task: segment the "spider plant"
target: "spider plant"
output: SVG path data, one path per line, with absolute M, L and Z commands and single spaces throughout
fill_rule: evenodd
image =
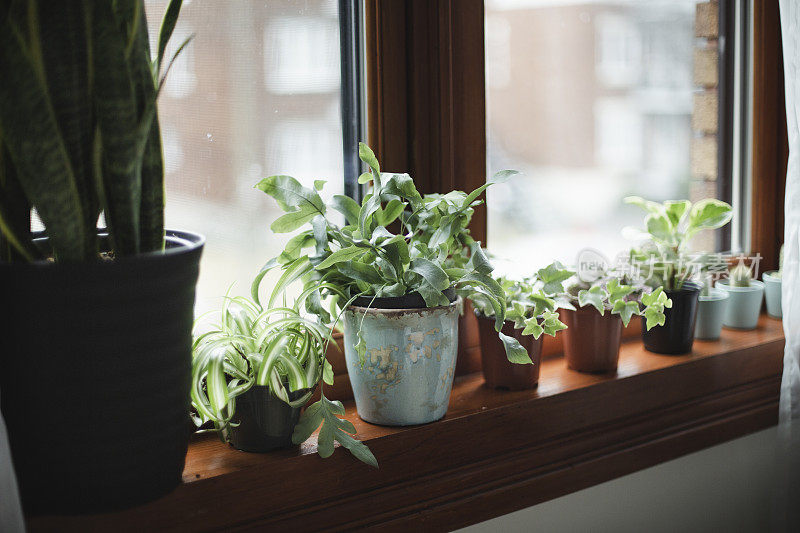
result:
M 195 412 L 194 421 L 199 428 L 211 422 L 223 441 L 227 441 L 236 407 L 236 399 L 255 385 L 268 387 L 272 395 L 293 407 L 300 408 L 309 401 L 321 380 L 328 384 L 333 384 L 333 370 L 325 356 L 331 337 L 331 329 L 302 316 L 299 310 L 306 297 L 307 293 L 297 299 L 294 307 L 277 307 L 264 309 L 260 304 L 243 297 L 225 297 L 218 324 L 211 330 L 196 336 L 193 346 L 193 361 L 191 399 Z M 319 454 L 327 458 L 333 451 L 335 440 L 351 451 L 358 459 L 377 467 L 377 462 L 367 447 L 347 433 L 356 433 L 351 423 L 337 417 L 345 413 L 342 404 L 326 398 L 323 391 L 320 401 L 306 409 L 296 427 L 293 442 L 298 445 L 323 423 L 318 445 Z
M 151 54 L 143 0 L 94 1 L 62 0 L 55 2 L 3 0 L 0 7 L 0 124 L 0 260 L 25 262 L 51 258 L 63 262 L 85 262 L 97 260 L 100 252 L 112 251 L 115 256 L 128 256 L 162 249 L 164 238 L 163 162 L 156 101 L 172 62 L 190 39 L 185 40 L 171 60 L 165 61 L 165 49 L 176 24 L 182 1 L 171 0 L 161 26 L 155 59 Z M 46 227 L 49 249 L 44 251 L 35 244 L 30 227 L 33 207 Z M 112 250 L 101 248 L 97 225 L 100 213 L 104 213 Z

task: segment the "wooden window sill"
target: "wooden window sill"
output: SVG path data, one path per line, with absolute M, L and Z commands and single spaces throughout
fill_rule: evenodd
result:
M 568 370 L 560 356 L 543 360 L 539 388 L 533 391 L 507 392 L 486 390 L 480 373 L 456 378 L 448 412 L 443 421 L 421 426 L 393 428 L 370 425 L 358 419 L 353 402 L 346 403 L 347 415 L 380 462 L 379 471 L 362 464 L 341 449 L 325 461 L 316 455 L 314 437 L 297 449 L 263 454 L 242 453 L 222 444 L 214 435 L 198 436 L 191 442 L 184 473 L 184 484 L 165 498 L 137 508 L 113 514 L 78 517 L 33 517 L 28 524 L 32 530 L 154 529 L 203 530 L 242 528 L 284 528 L 299 531 L 318 529 L 351 529 L 378 525 L 402 530 L 409 526 L 448 530 L 484 520 L 582 489 L 775 424 L 777 413 L 784 341 L 781 321 L 763 316 L 756 331 L 724 331 L 720 342 L 695 341 L 692 355 L 668 356 L 646 352 L 639 341 L 624 342 L 616 375 L 587 375 Z

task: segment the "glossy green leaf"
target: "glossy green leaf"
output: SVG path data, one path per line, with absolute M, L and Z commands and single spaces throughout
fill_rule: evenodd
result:
M 498 331 L 498 335 L 504 346 L 508 361 L 515 364 L 533 364 L 533 362 L 525 349 L 521 345 L 518 340 L 502 333 Z

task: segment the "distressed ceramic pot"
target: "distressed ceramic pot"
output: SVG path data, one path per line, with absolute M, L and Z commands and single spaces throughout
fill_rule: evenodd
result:
M 777 271 L 770 271 L 764 273 L 762 277 L 765 287 L 766 308 L 769 315 L 774 318 L 782 318 L 782 303 L 781 299 L 782 285 L 782 278 Z
M 505 390 L 525 390 L 537 388 L 540 372 L 543 335 L 536 339 L 530 335 L 522 335 L 522 329 L 515 329 L 513 321 L 505 321 L 501 331 L 506 335 L 516 338 L 529 355 L 534 364 L 517 364 L 509 362 L 506 355 L 504 346 L 495 329 L 495 320 L 482 315 L 476 316 L 480 338 L 481 366 L 487 388 Z
M 695 338 L 702 340 L 716 340 L 720 338 L 724 315 L 727 308 L 729 297 L 728 293 L 722 289 L 712 288 L 709 296 L 700 295 L 698 305 L 695 333 Z
M 560 309 L 561 320 L 568 326 L 564 333 L 564 354 L 568 368 L 581 372 L 594 373 L 615 372 L 618 365 L 623 325 L 619 315 L 614 315 L 608 310 L 602 315 L 593 307 L 587 305 L 574 310 Z
M 728 328 L 747 330 L 751 330 L 756 328 L 763 300 L 764 292 L 764 283 L 757 280 L 751 280 L 749 287 L 740 287 L 730 286 L 727 280 L 721 280 L 716 283 L 716 287 L 729 292 L 729 301 L 723 319 L 723 325 Z
M 344 342 L 347 367 L 359 416 L 367 422 L 384 425 L 401 426 L 429 423 L 440 419 L 446 414 L 453 381 L 458 343 L 458 322 L 460 301 L 456 300 L 447 306 L 428 308 L 424 307 L 397 309 L 351 306 L 344 312 Z M 360 329 L 366 345 L 365 361 L 362 367 L 355 347 Z

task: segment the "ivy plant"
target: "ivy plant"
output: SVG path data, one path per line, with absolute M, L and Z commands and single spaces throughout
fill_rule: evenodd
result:
M 531 335 L 537 340 L 543 333 L 554 337 L 558 331 L 568 327 L 560 321 L 557 309 L 560 305 L 555 298 L 557 294 L 564 293 L 563 282 L 574 274 L 557 262 L 537 271 L 536 275 L 517 280 L 501 276 L 496 279 L 504 290 L 506 307 L 506 320 L 513 322 L 515 329 L 522 329 L 522 335 Z M 533 364 L 528 353 L 513 337 L 505 335 L 501 332 L 500 337 L 506 348 L 509 361 L 520 364 Z M 476 311 L 488 317 L 494 317 L 493 305 L 478 293 L 470 298 Z M 566 306 L 572 307 L 567 301 Z
M 491 277 L 492 267 L 478 243 L 470 243 L 468 259 L 464 254 L 464 232 L 475 206 L 481 203 L 480 196 L 489 186 L 506 181 L 515 171 L 501 171 L 480 187 L 469 193 L 458 191 L 422 198 L 409 174 L 382 172 L 373 151 L 364 143 L 359 144 L 359 157 L 370 169 L 359 177 L 359 182 L 372 184 L 361 204 L 346 196 L 336 195 L 328 205 L 319 194 L 326 182 L 316 180 L 313 190 L 287 175 L 270 176 L 260 181 L 255 187 L 273 198 L 284 212 L 270 227 L 276 233 L 295 233 L 280 255 L 267 263 L 252 284 L 251 295 L 259 303 L 259 288 L 265 273 L 279 267 L 281 274 L 269 297 L 268 306 L 273 306 L 293 282 L 300 281 L 308 294 L 304 310 L 318 316 L 321 322 L 329 324 L 357 297 L 396 297 L 419 293 L 428 308 L 451 304 L 445 292 L 452 288 L 463 294 L 481 294 L 493 309 L 497 332 L 502 326 L 506 312 L 504 292 L 499 283 Z M 363 364 L 366 345 L 359 331 L 356 351 Z M 345 219 L 343 227 L 334 223 L 329 216 L 332 211 L 341 213 Z
M 704 199 L 693 204 L 688 200 L 668 201 L 661 203 L 650 201 L 637 196 L 631 196 L 624 199 L 625 203 L 636 205 L 647 212 L 644 221 L 645 231 L 627 227 L 625 232 L 636 238 L 644 237 L 648 240 L 642 248 L 631 250 L 631 263 L 637 266 L 652 287 L 661 286 L 668 290 L 680 290 L 685 282 L 695 274 L 691 262 L 687 259 L 686 250 L 689 240 L 700 231 L 720 228 L 732 219 L 732 209 L 730 205 L 717 199 Z
M 571 299 L 581 307 L 592 305 L 602 316 L 607 311 L 620 317 L 626 327 L 633 316 L 641 316 L 645 318 L 647 331 L 658 325 L 664 325 L 665 321 L 664 308 L 672 308 L 672 302 L 660 286 L 652 290 L 646 286 L 638 286 L 621 283 L 619 277 L 609 276 L 604 276 L 590 283 L 581 281 L 569 287 L 568 293 Z
M 303 317 L 299 308 L 308 296 L 307 291 L 299 297 L 293 307 L 277 307 L 265 309 L 258 303 L 243 297 L 226 297 L 220 315 L 220 321 L 210 330 L 196 336 L 193 345 L 192 379 L 191 396 L 194 423 L 201 428 L 211 425 L 223 441 L 227 440 L 235 411 L 237 398 L 255 385 L 268 386 L 272 395 L 293 407 L 301 407 L 309 401 L 316 388 L 333 384 L 333 369 L 325 357 L 331 339 L 331 329 L 317 322 Z M 317 451 L 323 458 L 332 455 L 336 440 L 360 460 L 377 468 L 377 461 L 368 448 L 352 436 L 356 431 L 351 422 L 338 418 L 345 413 L 341 403 L 329 400 L 321 389 L 321 398 L 303 412 L 292 436 L 294 444 L 302 443 L 321 425 Z

